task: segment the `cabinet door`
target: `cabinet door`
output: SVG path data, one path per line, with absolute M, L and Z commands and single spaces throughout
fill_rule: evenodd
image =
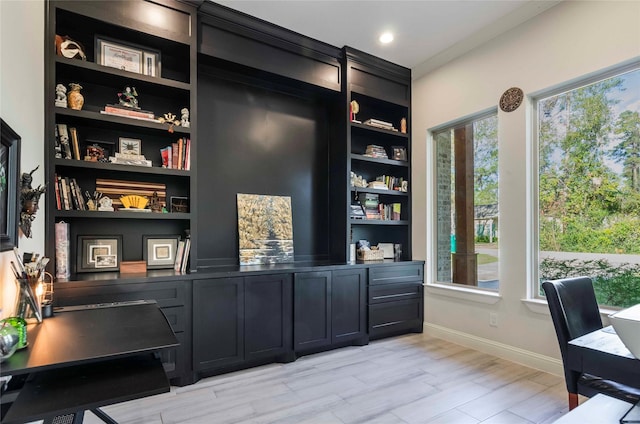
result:
M 244 312 L 244 298 L 243 277 L 200 280 L 194 281 L 193 288 L 193 361 L 195 371 L 200 371 L 237 363 L 242 361 L 244 356 L 244 324 L 243 320 Z
M 292 351 L 292 279 L 290 274 L 281 274 L 277 275 L 266 275 L 249 277 L 245 278 L 244 288 L 245 348 L 245 360 L 256 359 L 281 355 Z
M 366 273 L 366 269 L 356 269 L 352 270 L 341 270 L 332 272 L 331 291 L 331 317 L 332 343 L 338 343 L 359 338 L 366 336 L 366 313 L 367 309 L 366 302 L 366 292 L 367 286 Z
M 294 279 L 294 351 L 306 350 L 329 345 L 331 341 L 331 271 L 315 272 L 296 273 Z

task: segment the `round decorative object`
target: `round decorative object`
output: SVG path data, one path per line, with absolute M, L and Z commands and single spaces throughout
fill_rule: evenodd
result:
M 18 330 L 11 325 L 4 323 L 0 329 L 0 363 L 12 356 L 15 352 L 18 346 L 19 340 L 19 335 Z
M 524 98 L 523 92 L 520 88 L 512 87 L 505 91 L 501 97 L 499 102 L 501 110 L 505 112 L 511 112 L 517 109 L 521 104 Z
M 70 91 L 67 96 L 68 104 L 71 109 L 77 110 L 81 110 L 83 106 L 84 102 L 84 98 L 80 91 L 82 88 L 82 86 L 76 83 L 69 83 Z

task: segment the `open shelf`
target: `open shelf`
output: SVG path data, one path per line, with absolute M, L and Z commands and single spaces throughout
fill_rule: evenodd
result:
M 404 220 L 387 220 L 365 219 L 350 219 L 351 225 L 380 225 L 397 226 L 401 226 L 408 225 L 410 221 Z
M 368 125 L 354 122 L 350 122 L 351 127 L 379 133 L 389 135 L 400 138 L 408 139 L 408 134 L 397 131 L 388 130 Z
M 409 163 L 406 161 L 401 161 L 388 159 L 376 158 L 366 156 L 358 154 L 351 153 L 351 159 L 356 160 L 381 164 L 398 166 L 403 167 L 409 167 Z
M 191 219 L 191 213 L 165 213 L 143 212 L 129 212 L 121 210 L 117 211 L 91 211 L 69 210 L 58 210 L 54 212 L 56 218 L 81 218 L 104 219 L 125 219 L 158 220 L 187 220 Z
M 123 125 L 133 127 L 152 129 L 162 131 L 168 131 L 169 125 L 154 121 L 130 118 L 113 115 L 103 114 L 99 112 L 84 110 L 77 110 L 66 108 L 56 107 L 55 110 L 56 115 L 89 120 L 96 122 L 100 122 Z M 178 126 L 173 126 L 173 132 L 181 134 L 190 134 L 190 128 L 186 128 Z
M 355 192 L 362 193 L 371 193 L 383 195 L 408 197 L 410 193 L 393 190 L 389 190 L 369 188 L 351 187 L 351 191 L 355 193 Z
M 173 169 L 158 167 L 147 167 L 99 162 L 94 162 L 69 159 L 60 159 L 58 158 L 53 161 L 57 168 L 62 168 L 66 167 L 71 168 L 80 168 L 100 170 L 104 170 L 123 173 L 152 174 L 159 175 L 190 177 L 190 171 L 185 170 Z

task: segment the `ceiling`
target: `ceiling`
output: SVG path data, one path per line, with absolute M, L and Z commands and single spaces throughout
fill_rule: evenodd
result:
M 220 4 L 338 47 L 347 45 L 412 69 L 415 78 L 417 70 L 422 73 L 435 68 L 531 18 L 558 3 L 559 0 L 408 0 L 382 1 L 357 0 L 215 0 Z M 389 45 L 382 45 L 377 39 L 383 31 L 393 31 L 395 38 Z

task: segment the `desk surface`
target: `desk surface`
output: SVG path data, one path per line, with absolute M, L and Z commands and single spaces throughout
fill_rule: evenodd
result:
M 573 371 L 595 375 L 605 379 L 612 380 L 631 386 L 640 388 L 640 360 L 635 358 L 622 342 L 611 326 L 587 334 L 569 342 L 567 351 L 568 357 L 568 363 Z
M 155 302 L 138 302 L 131 304 L 124 304 L 101 308 L 91 308 L 57 312 L 53 317 L 45 319 L 42 323 L 28 326 L 28 347 L 17 352 L 2 364 L 0 371 L 1 376 L 29 373 L 138 354 L 178 346 L 178 342 L 164 315 Z
M 555 421 L 554 424 L 619 424 L 620 420 L 633 404 L 620 400 L 602 394 L 598 394 L 576 408 Z

